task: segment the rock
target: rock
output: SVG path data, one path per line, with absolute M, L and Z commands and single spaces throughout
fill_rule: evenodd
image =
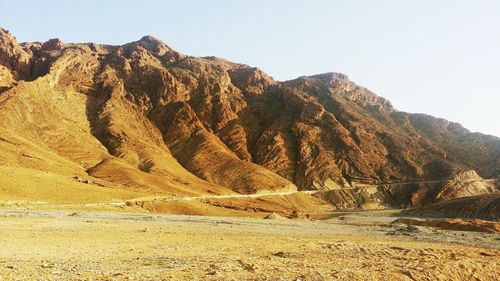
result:
M 280 251 L 273 254 L 273 255 L 277 257 L 284 258 L 286 257 L 286 254 L 284 252 Z
M 473 170 L 468 171 L 459 172 L 452 176 L 450 180 L 446 182 L 436 196 L 436 201 L 448 200 L 458 198 L 476 195 L 494 193 L 496 190 L 494 182 L 485 181 Z
M 255 272 L 256 268 L 256 267 L 253 263 L 249 263 L 242 260 L 238 260 L 239 263 L 242 268 L 247 271 L 251 272 Z
M 31 63 L 32 55 L 31 51 L 26 50 L 21 47 L 17 42 L 15 37 L 8 31 L 0 27 L 0 65 L 10 70 L 13 78 L 17 80 L 31 79 Z
M 411 235 L 416 234 L 420 232 L 420 229 L 413 225 L 409 224 L 404 226 L 399 226 L 397 227 L 393 230 L 386 233 L 388 235 Z M 398 222 L 393 222 L 393 224 L 398 224 Z
M 436 220 L 429 220 L 423 221 L 415 219 L 405 218 L 398 218 L 391 223 L 394 224 L 404 224 L 408 226 L 408 227 L 417 225 L 418 226 L 434 227 L 448 230 L 471 231 L 477 232 L 496 233 L 500 232 L 500 223 L 485 221 L 477 219 L 473 220 L 454 219 Z
M 411 210 L 404 212 L 408 215 L 443 217 L 448 217 L 472 219 L 477 218 L 485 220 L 496 221 L 500 221 L 500 194 L 495 193 L 493 194 L 485 194 L 476 196 L 464 197 L 442 201 L 432 204 L 427 205 L 417 209 Z
M 53 38 L 55 39 L 51 39 L 44 43 L 43 44 L 41 48 L 44 51 L 53 51 L 60 50 L 64 47 L 64 43 L 59 39 L 57 38 Z
M 297 210 L 293 210 L 290 215 L 289 217 L 292 219 L 304 218 L 304 215 L 300 212 Z
M 288 219 L 276 213 L 271 213 L 267 215 L 263 218 L 265 219 L 278 220 L 283 220 Z

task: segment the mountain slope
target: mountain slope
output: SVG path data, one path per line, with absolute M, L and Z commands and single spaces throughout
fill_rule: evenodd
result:
M 404 182 L 447 178 L 459 171 L 476 170 L 483 178 L 500 177 L 500 140 L 495 137 L 469 132 L 458 124 L 420 114 L 410 114 L 398 111 L 386 100 L 353 83 L 344 74 L 328 73 L 282 82 L 275 81 L 259 69 L 213 57 L 191 57 L 178 53 L 159 40 L 149 36 L 122 46 L 92 44 L 66 44 L 56 39 L 41 43 L 18 43 L 10 33 L 0 28 L 0 165 L 46 171 L 68 177 L 81 176 L 97 179 L 108 185 L 154 193 L 181 194 L 220 193 L 255 193 L 259 192 L 343 188 L 358 183 Z

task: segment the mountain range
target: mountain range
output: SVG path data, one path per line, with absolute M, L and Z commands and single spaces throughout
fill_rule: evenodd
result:
M 49 200 L 73 182 L 90 185 L 89 194 L 105 187 L 140 194 L 165 194 L 178 196 L 200 194 L 246 194 L 311 190 L 342 190 L 364 185 L 377 185 L 447 180 L 464 174 L 476 179 L 500 177 L 500 139 L 494 136 L 470 132 L 459 124 L 427 115 L 401 112 L 394 108 L 389 101 L 356 84 L 340 73 L 326 73 L 284 81 L 276 81 L 260 69 L 214 57 L 194 57 L 179 53 L 158 39 L 147 35 L 137 41 L 118 46 L 89 43 L 73 44 L 54 39 L 44 42 L 20 43 L 6 30 L 0 28 L 0 185 L 9 198 L 31 198 L 23 189 L 34 184 L 54 189 Z M 415 196 L 417 189 L 412 189 L 405 200 Z M 494 187 L 487 187 L 488 193 L 493 192 Z M 465 195 L 477 195 L 474 190 Z

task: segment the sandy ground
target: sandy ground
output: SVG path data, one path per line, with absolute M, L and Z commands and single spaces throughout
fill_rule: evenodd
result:
M 424 228 L 410 229 L 386 224 L 394 218 L 384 213 L 347 214 L 324 221 L 294 220 L 270 220 L 246 218 L 206 217 L 146 214 L 119 212 L 27 210 L 22 208 L 12 209 L 0 209 L 0 280 L 284 280 L 496 280 L 500 274 L 500 235 L 467 232 L 445 231 Z

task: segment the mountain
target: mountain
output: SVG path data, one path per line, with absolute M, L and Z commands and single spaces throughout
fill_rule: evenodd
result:
M 120 46 L 103 45 L 93 43 L 71 44 L 55 39 L 46 42 L 20 43 L 6 30 L 0 28 L 0 183 L 7 187 L 19 185 L 16 174 L 39 184 L 60 181 L 62 187 L 67 180 L 104 187 L 116 188 L 141 194 L 215 194 L 285 192 L 297 190 L 323 190 L 349 188 L 361 184 L 372 184 L 428 181 L 446 179 L 465 171 L 473 170 L 483 178 L 500 178 L 500 138 L 470 132 L 458 124 L 423 114 L 410 114 L 396 110 L 389 101 L 350 81 L 345 74 L 329 73 L 302 77 L 284 82 L 276 81 L 259 69 L 213 57 L 194 57 L 181 54 L 154 37 L 146 36 L 137 41 Z

